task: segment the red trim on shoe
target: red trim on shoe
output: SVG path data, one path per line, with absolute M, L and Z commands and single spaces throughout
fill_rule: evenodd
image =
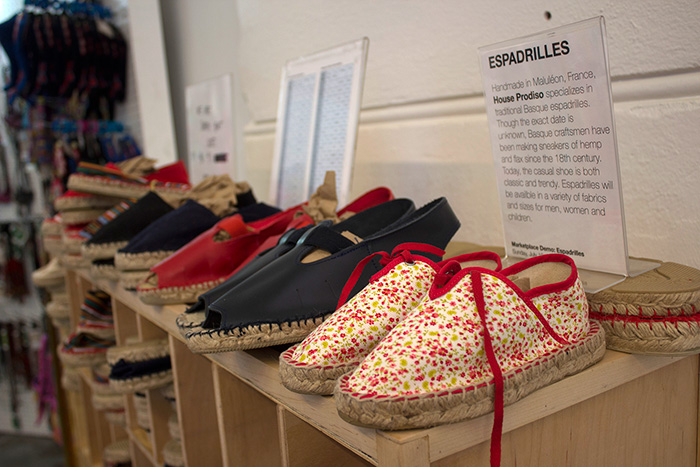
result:
M 409 242 L 398 245 L 393 249 L 391 254 L 384 251 L 375 252 L 366 257 L 359 262 L 354 269 L 342 290 L 336 309 L 340 308 L 347 302 L 349 295 L 355 286 L 362 274 L 367 263 L 377 256 L 380 256 L 380 263 L 384 268 L 372 276 L 369 282 L 373 282 L 384 275 L 396 265 L 403 262 L 411 263 L 415 261 L 416 257 L 411 253 L 411 250 L 423 252 L 440 256 L 444 255 L 444 251 L 432 245 L 419 243 L 413 243 Z M 417 256 L 432 267 L 437 271 L 437 265 L 429 259 L 421 256 Z
M 390 189 L 386 187 L 379 187 L 365 193 L 337 212 L 338 218 L 349 212 L 358 213 L 375 206 L 394 199 L 394 195 Z
M 490 463 L 492 467 L 496 466 L 500 466 L 501 456 L 501 443 L 503 423 L 504 399 L 504 379 L 502 371 L 495 354 L 486 318 L 486 309 L 480 272 L 475 270 L 471 270 L 472 289 L 476 304 L 477 311 L 480 318 L 483 330 L 484 342 L 484 347 L 488 362 L 493 374 L 495 387 L 494 396 L 494 420 L 492 428 L 490 451 Z
M 578 274 L 576 266 L 572 258 L 568 256 L 560 254 L 547 254 L 526 259 L 500 271 L 503 276 L 511 276 L 538 264 L 553 262 L 565 263 L 571 267 L 571 272 L 568 278 L 562 281 L 533 288 L 524 293 L 526 296 L 531 297 L 561 291 L 573 286 L 578 278 Z

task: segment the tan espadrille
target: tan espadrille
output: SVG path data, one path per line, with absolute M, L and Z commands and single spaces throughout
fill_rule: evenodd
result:
M 163 452 L 163 457 L 164 461 L 168 466 L 173 467 L 185 467 L 184 459 L 182 451 L 182 446 L 180 440 L 176 439 L 170 439 L 165 445 Z
M 116 465 L 130 463 L 131 461 L 131 456 L 129 450 L 129 442 L 126 438 L 108 445 L 104 448 L 103 455 L 103 463 L 110 465 Z
M 599 321 L 606 332 L 608 348 L 631 353 L 658 354 L 690 354 L 700 352 L 700 270 L 680 264 L 667 262 L 655 269 L 624 281 L 598 293 L 587 295 L 591 310 L 591 318 Z

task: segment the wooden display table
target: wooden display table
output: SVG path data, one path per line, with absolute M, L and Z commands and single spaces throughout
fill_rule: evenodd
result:
M 85 291 L 96 286 L 112 296 L 118 345 L 130 337 L 145 339 L 169 337 L 175 382 L 176 402 L 185 460 L 187 466 L 333 466 L 368 465 L 391 466 L 488 466 L 492 414 L 460 423 L 421 430 L 386 432 L 354 426 L 339 419 L 332 397 L 299 395 L 283 388 L 278 375 L 279 349 L 275 348 L 197 356 L 189 351 L 174 322 L 185 306 L 154 307 L 143 304 L 134 293 L 125 291 L 114 282 L 90 279 L 88 271 L 69 270 L 66 278 L 75 323 Z M 696 465 L 698 438 L 698 356 L 663 357 L 631 355 L 608 350 L 601 362 L 583 372 L 542 389 L 505 409 L 502 466 L 685 466 Z M 86 381 L 81 394 L 69 393 L 67 402 L 72 426 L 71 435 L 78 466 L 99 465 L 102 447 L 121 436 L 129 436 L 134 467 L 163 465 L 162 448 L 169 438 L 167 421 L 172 409 L 159 390 L 147 391 L 151 429 L 149 434 L 137 426 L 132 397 L 127 395 L 127 427 L 125 432 L 106 423 L 101 413 L 91 409 L 89 387 Z

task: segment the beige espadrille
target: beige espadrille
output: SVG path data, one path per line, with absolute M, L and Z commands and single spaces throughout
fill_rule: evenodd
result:
M 700 352 L 700 270 L 680 264 L 668 262 L 655 269 L 624 281 L 598 293 L 587 295 L 591 310 L 591 318 L 599 321 L 605 330 L 608 348 L 631 353 L 660 354 L 687 354 Z
M 185 467 L 184 459 L 182 451 L 182 446 L 180 440 L 176 439 L 170 439 L 165 445 L 163 452 L 163 457 L 165 464 L 171 467 Z
M 103 452 L 103 463 L 111 465 L 125 464 L 131 462 L 131 456 L 129 450 L 129 442 L 127 439 L 123 439 L 106 446 Z

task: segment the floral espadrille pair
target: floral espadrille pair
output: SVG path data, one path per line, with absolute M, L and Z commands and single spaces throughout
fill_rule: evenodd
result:
M 389 322 L 366 326 L 371 321 L 363 314 L 384 317 L 387 309 L 405 305 L 402 297 L 379 301 L 387 295 L 378 292 L 398 270 L 399 263 L 391 270 L 385 268 L 383 277 L 373 282 L 345 306 L 300 344 L 281 354 L 280 367 L 283 383 L 294 390 L 299 380 L 336 380 L 334 393 L 339 416 L 352 423 L 386 430 L 419 428 L 460 421 L 495 411 L 492 439 L 492 464 L 499 464 L 503 408 L 538 389 L 582 370 L 600 360 L 605 353 L 605 335 L 599 324 L 589 321 L 587 301 L 573 259 L 562 255 L 545 255 L 523 261 L 501 271 L 478 267 L 463 267 L 456 261 L 442 262 L 423 298 L 397 325 Z M 341 338 L 343 317 L 361 323 L 358 327 L 376 334 L 365 333 L 361 343 Z M 382 342 L 365 346 L 370 336 Z

